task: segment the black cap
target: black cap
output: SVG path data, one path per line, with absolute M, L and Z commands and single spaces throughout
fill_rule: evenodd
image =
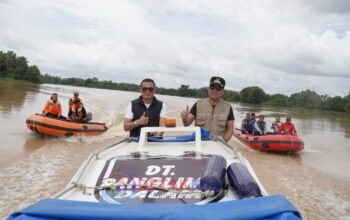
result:
M 79 95 L 79 92 L 75 91 L 74 90 L 74 95 Z
M 52 96 L 58 96 L 58 94 L 56 93 L 52 93 Z
M 219 87 L 224 88 L 225 86 L 225 81 L 224 79 L 220 77 L 214 76 L 215 77 L 211 77 L 210 82 L 210 86 L 212 85 L 216 85 L 214 84 L 221 86 Z

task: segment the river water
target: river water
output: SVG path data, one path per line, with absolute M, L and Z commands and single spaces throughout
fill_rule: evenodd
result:
M 0 212 L 0 218 L 4 218 L 9 214 L 37 201 L 51 196 L 62 189 L 67 183 L 90 153 L 99 148 L 123 138 L 128 134 L 123 131 L 122 124 L 125 110 L 129 101 L 138 97 L 138 93 L 45 84 L 38 86 L 7 83 L 0 83 Z M 269 108 L 243 105 L 234 103 L 235 124 L 238 128 L 246 111 L 253 111 L 259 114 L 264 114 L 268 124 L 272 123 L 274 114 L 291 114 L 299 134 L 303 139 L 306 145 L 304 151 L 295 155 L 261 153 L 247 148 L 233 137 L 229 143 L 239 150 L 249 160 L 269 194 L 282 194 L 288 197 L 301 212 L 305 219 L 349 219 L 350 213 L 350 174 L 348 170 L 350 166 L 350 114 L 325 112 L 301 109 Z M 94 121 L 105 122 L 110 129 L 98 137 L 66 138 L 40 138 L 28 130 L 25 125 L 25 121 L 28 116 L 35 113 L 40 113 L 51 93 L 57 92 L 65 114 L 67 114 L 68 100 L 74 91 L 79 91 L 82 99 L 88 111 L 93 112 Z M 191 106 L 196 99 L 158 95 L 157 97 L 166 103 L 168 108 L 168 117 L 177 118 L 177 122 L 181 124 L 180 112 L 187 105 Z

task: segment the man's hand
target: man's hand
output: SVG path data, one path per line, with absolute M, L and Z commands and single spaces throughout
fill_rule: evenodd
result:
M 149 117 L 145 116 L 145 112 L 144 112 L 141 117 L 137 120 L 137 123 L 140 125 L 147 125 L 149 121 Z
M 182 110 L 181 117 L 184 121 L 185 120 L 187 119 L 189 112 L 189 108 L 187 104 L 186 107 L 183 111 Z
M 188 126 L 192 124 L 192 123 L 195 119 L 195 116 L 192 114 L 191 113 L 189 110 L 189 108 L 187 104 L 186 107 L 181 113 L 181 115 L 182 121 L 184 126 Z

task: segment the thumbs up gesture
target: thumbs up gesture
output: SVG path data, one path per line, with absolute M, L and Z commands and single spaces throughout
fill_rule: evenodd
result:
M 146 116 L 145 111 L 138 120 L 138 124 L 143 125 L 147 125 L 149 121 L 149 117 Z
M 189 113 L 189 108 L 187 104 L 186 107 L 183 111 L 182 110 L 181 117 L 182 119 L 186 119 Z

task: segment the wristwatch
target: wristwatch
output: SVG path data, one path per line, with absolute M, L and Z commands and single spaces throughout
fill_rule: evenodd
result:
M 139 124 L 136 119 L 134 122 L 135 127 L 136 126 L 140 125 Z

